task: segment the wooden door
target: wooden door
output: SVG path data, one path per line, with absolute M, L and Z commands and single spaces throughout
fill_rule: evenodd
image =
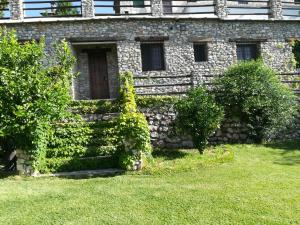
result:
M 109 94 L 108 76 L 107 67 L 106 52 L 104 51 L 102 52 L 91 52 L 87 55 L 89 55 L 89 66 L 90 86 L 90 93 L 91 99 L 107 99 L 110 97 Z

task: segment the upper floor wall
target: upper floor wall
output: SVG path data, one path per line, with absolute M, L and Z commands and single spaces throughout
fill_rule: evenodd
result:
M 126 17 L 160 18 L 162 17 L 169 18 L 218 18 L 224 20 L 300 20 L 300 0 L 9 0 L 8 2 L 0 3 L 0 23 L 35 21 L 64 20 L 77 20 L 97 18 Z

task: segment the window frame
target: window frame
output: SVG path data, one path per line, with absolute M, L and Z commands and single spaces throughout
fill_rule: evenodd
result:
M 166 70 L 165 53 L 164 42 L 142 42 L 140 43 L 141 57 L 141 64 L 142 70 L 143 72 L 154 71 L 164 71 Z M 147 46 L 151 46 L 152 44 L 152 47 L 157 46 L 159 46 L 161 51 L 160 52 L 160 61 L 161 67 L 156 69 L 154 68 L 153 67 L 153 59 L 151 55 L 150 56 L 149 55 L 147 60 L 144 55 L 148 53 L 143 51 L 148 51 L 144 48 Z M 152 64 L 150 65 L 145 65 L 147 64 Z M 148 50 L 149 51 L 149 48 Z M 148 60 L 150 61 L 147 61 Z
M 194 61 L 194 62 L 199 63 L 204 62 L 208 62 L 208 43 L 206 42 L 194 42 L 193 45 Z M 204 50 L 203 55 L 204 57 L 203 58 L 205 59 L 201 60 L 197 60 L 198 57 L 196 57 L 196 49 L 195 47 L 198 46 L 202 46 L 204 47 L 203 52 Z
M 236 56 L 238 61 L 244 61 L 257 60 L 260 56 L 260 43 L 256 42 L 239 42 L 237 43 L 236 44 Z M 254 53 L 250 59 L 248 59 L 242 58 L 244 59 L 239 59 L 238 52 L 238 48 L 243 46 L 253 46 L 255 47 L 254 52 Z

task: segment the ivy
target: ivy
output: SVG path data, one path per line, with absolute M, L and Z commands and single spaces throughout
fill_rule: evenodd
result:
M 120 75 L 121 86 L 120 91 L 121 112 L 118 121 L 117 126 L 119 157 L 119 163 L 121 167 L 130 170 L 137 169 L 141 169 L 141 165 L 147 161 L 151 155 L 152 148 L 150 138 L 150 133 L 147 121 L 144 115 L 138 112 L 136 103 L 135 98 L 135 91 L 133 85 L 133 75 L 129 72 Z

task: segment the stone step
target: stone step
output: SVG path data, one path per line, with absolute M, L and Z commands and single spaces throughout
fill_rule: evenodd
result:
M 167 85 L 186 84 L 191 84 L 191 77 L 184 76 L 182 77 L 178 77 L 178 79 L 175 75 L 175 77 L 170 76 L 171 77 L 158 77 L 152 78 L 154 77 L 148 78 L 142 77 L 135 77 L 134 83 L 136 88 L 148 86 L 154 86 Z
M 120 169 L 114 168 L 107 168 L 109 169 L 90 170 L 85 170 L 69 172 L 64 172 L 45 174 L 38 174 L 34 176 L 36 177 L 57 177 L 82 178 L 86 178 L 104 176 L 114 176 L 123 174 L 125 171 Z
M 88 122 L 92 122 L 107 121 L 116 119 L 119 115 L 119 113 L 112 113 L 98 114 L 90 113 L 86 113 L 81 115 L 83 119 L 84 120 Z
M 159 86 L 137 87 L 136 89 L 136 93 L 139 95 L 161 95 L 178 94 L 183 94 L 187 92 L 192 86 L 190 84 L 186 84 L 178 85 L 180 84 L 176 84 L 168 86 L 163 85 Z
M 106 100 L 76 100 L 71 103 L 71 105 L 70 110 L 75 113 L 82 114 L 99 114 L 112 113 L 119 112 L 120 107 L 119 103 L 117 99 L 108 99 Z
M 48 148 L 46 152 L 46 157 L 49 158 L 70 157 L 91 157 L 104 156 L 113 154 L 117 151 L 117 147 L 112 145 L 108 145 L 104 146 L 67 146 L 59 148 Z

